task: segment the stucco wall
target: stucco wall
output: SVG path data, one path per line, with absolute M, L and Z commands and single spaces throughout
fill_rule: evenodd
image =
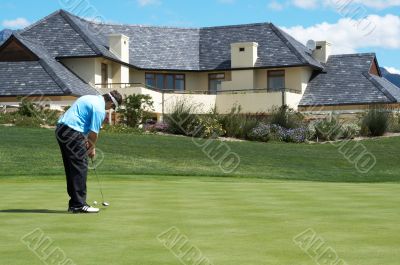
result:
M 255 89 L 254 88 L 255 74 L 256 72 L 252 70 L 237 70 L 231 72 L 231 80 L 233 81 L 226 81 L 222 82 L 221 91 L 231 90 Z
M 234 105 L 240 105 L 242 113 L 248 113 L 267 112 L 271 110 L 275 106 L 282 106 L 282 93 L 278 92 L 272 93 L 268 93 L 249 93 L 227 94 L 219 94 L 216 99 L 216 107 L 218 112 L 223 114 L 229 113 Z
M 85 82 L 93 84 L 95 83 L 95 63 L 96 59 L 94 58 L 81 58 L 79 59 L 63 59 L 62 61 L 69 69 L 82 78 Z

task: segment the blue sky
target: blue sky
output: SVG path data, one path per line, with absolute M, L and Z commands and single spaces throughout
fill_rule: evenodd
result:
M 2 0 L 0 4 L 0 28 L 21 28 L 61 8 L 81 16 L 112 23 L 139 24 L 187 27 L 196 27 L 238 24 L 260 22 L 271 22 L 285 30 L 304 43 L 309 39 L 322 40 L 328 40 L 333 43 L 334 53 L 376 52 L 381 66 L 390 67 L 392 72 L 400 72 L 400 0 L 263 0 L 256 0 L 252 1 L 240 0 L 115 0 L 16 0 L 12 1 Z

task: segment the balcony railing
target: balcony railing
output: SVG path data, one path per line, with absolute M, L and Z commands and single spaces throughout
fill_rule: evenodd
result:
M 201 90 L 177 90 L 161 89 L 141 83 L 107 83 L 103 84 L 95 84 L 95 87 L 99 89 L 105 88 L 108 89 L 120 89 L 138 87 L 143 87 L 156 92 L 174 94 L 199 94 L 208 95 L 229 94 L 252 93 L 279 93 L 279 92 L 283 93 L 287 93 L 301 94 L 301 91 L 294 89 L 289 88 L 273 89 L 266 88 L 248 89 L 224 90 L 217 91 Z

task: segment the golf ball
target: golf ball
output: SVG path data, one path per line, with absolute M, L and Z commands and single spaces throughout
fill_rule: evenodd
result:
M 93 204 L 96 205 L 97 205 L 97 201 L 94 201 Z

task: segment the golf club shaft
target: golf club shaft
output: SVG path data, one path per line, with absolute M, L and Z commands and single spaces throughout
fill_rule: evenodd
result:
M 102 198 L 102 203 L 104 203 L 105 202 L 103 193 L 102 188 L 102 184 L 97 173 L 96 168 L 94 164 L 93 158 L 91 158 L 93 169 L 95 173 L 99 187 Z

